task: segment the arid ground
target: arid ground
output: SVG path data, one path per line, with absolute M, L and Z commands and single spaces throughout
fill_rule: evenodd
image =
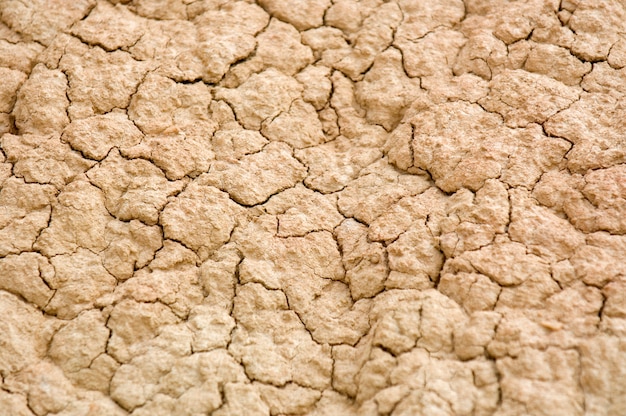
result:
M 369 416 L 469 415 L 626 416 L 626 2 L 617 0 L 121 0 L 0 0 L 0 414 L 15 416 L 184 415 L 247 416 L 266 415 Z

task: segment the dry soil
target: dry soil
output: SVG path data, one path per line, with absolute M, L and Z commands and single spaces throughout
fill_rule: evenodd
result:
M 621 416 L 626 414 L 626 2 L 617 0 L 253 0 L 0 0 L 0 413 L 4 415 L 243 415 L 580 415 Z

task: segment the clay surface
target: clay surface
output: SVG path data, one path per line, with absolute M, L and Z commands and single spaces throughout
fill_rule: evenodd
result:
M 21 416 L 158 415 L 270 416 L 559 415 L 621 416 L 626 414 L 626 2 L 611 0 L 0 0 L 0 414 Z

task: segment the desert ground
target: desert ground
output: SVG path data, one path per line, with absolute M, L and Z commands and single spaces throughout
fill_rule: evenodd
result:
M 272 416 L 567 415 L 626 416 L 626 2 L 617 0 L 0 0 L 0 414 L 15 416 L 159 415 Z

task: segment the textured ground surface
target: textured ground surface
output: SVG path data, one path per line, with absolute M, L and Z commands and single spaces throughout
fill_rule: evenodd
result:
M 0 407 L 2 415 L 625 415 L 626 403 L 626 4 L 622 1 L 382 0 L 198 0 L 114 1 L 76 0 L 0 0 Z

